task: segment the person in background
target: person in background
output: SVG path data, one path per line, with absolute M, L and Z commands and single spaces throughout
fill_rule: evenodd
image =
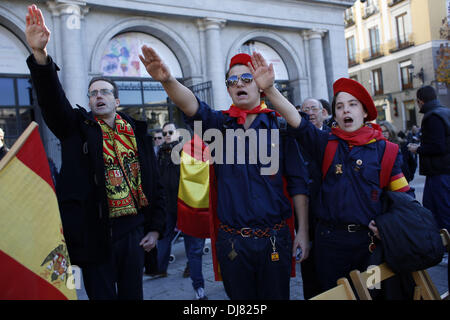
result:
M 160 130 L 159 128 L 158 130 L 154 132 L 153 136 L 154 148 L 155 153 L 157 156 L 160 146 L 164 143 L 164 139 L 161 128 Z
M 308 98 L 302 103 L 301 110 L 304 113 L 308 115 L 308 120 L 319 129 L 327 131 L 327 128 L 324 128 L 324 121 L 326 118 L 326 111 L 323 107 L 319 100 L 312 98 Z M 328 130 L 329 132 L 329 127 Z
M 441 105 L 436 95 L 434 88 L 430 86 L 425 86 L 417 90 L 417 100 L 420 110 L 424 115 L 421 126 L 420 144 L 414 143 L 410 143 L 408 146 L 409 151 L 419 155 L 419 174 L 426 176 L 426 180 L 423 195 L 423 205 L 433 213 L 440 228 L 445 228 L 450 231 L 450 109 Z
M 0 128 L 0 160 L 4 157 L 9 150 L 5 143 L 5 138 L 4 140 L 5 134 L 2 128 Z
M 400 148 L 403 160 L 402 171 L 406 178 L 408 182 L 412 181 L 414 179 L 414 175 L 417 168 L 417 159 L 416 155 L 409 151 L 407 147 L 408 144 L 407 141 L 399 137 L 396 133 L 394 126 L 388 121 L 380 121 L 379 124 L 382 130 L 384 137 L 389 141 L 398 144 Z M 414 188 L 411 188 L 410 194 L 412 194 Z
M 331 107 L 328 101 L 324 99 L 319 99 L 320 102 L 323 108 L 325 113 L 324 118 L 324 124 L 330 128 L 331 128 L 334 121 L 332 114 Z
M 316 212 L 319 201 L 319 193 L 322 180 L 321 168 L 317 164 L 312 157 L 303 146 L 299 142 L 299 147 L 302 155 L 305 158 L 309 174 L 309 185 L 308 183 L 309 192 L 308 211 L 309 215 L 308 219 L 309 223 L 310 243 L 310 257 L 301 263 L 301 270 L 303 285 L 303 290 L 304 298 L 308 299 L 322 292 L 315 264 L 314 241 L 313 242 L 317 216 Z M 308 98 L 303 103 L 300 109 L 302 117 L 309 120 L 315 127 L 326 132 L 330 132 L 330 129 L 324 122 L 327 112 L 319 100 L 312 98 Z

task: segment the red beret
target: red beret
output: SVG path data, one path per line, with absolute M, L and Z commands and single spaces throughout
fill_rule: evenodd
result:
M 251 64 L 251 56 L 245 53 L 239 53 L 232 57 L 230 62 L 229 69 L 231 69 L 234 65 L 239 64 L 241 64 L 247 66 L 248 66 L 249 61 Z M 253 67 L 253 64 L 252 65 Z
M 372 98 L 368 91 L 358 82 L 354 80 L 347 78 L 341 78 L 334 82 L 333 86 L 334 96 L 340 92 L 346 92 L 352 95 L 360 101 L 364 106 L 368 114 L 365 120 L 370 121 L 377 119 L 377 110 L 375 106 Z

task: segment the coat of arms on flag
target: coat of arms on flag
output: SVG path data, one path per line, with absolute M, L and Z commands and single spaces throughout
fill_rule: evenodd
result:
M 76 293 L 72 275 L 70 262 L 63 234 L 58 204 L 46 154 L 39 133 L 37 124 L 33 121 L 0 162 L 0 299 L 30 299 L 34 300 L 47 299 L 76 299 Z

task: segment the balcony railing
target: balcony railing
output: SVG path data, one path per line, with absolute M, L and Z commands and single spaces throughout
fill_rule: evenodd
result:
M 399 3 L 405 1 L 403 0 L 391 0 L 388 2 L 388 6 L 391 7 Z
M 388 41 L 388 46 L 390 54 L 391 53 L 404 49 L 409 47 L 414 46 L 414 37 L 412 33 L 410 33 L 401 38 L 395 38 Z
M 378 12 L 378 8 L 376 6 L 372 5 L 368 6 L 365 6 L 364 9 L 364 13 L 362 17 L 364 19 L 366 19 L 374 14 Z
M 384 56 L 383 45 L 381 44 L 379 44 L 374 47 L 369 48 L 362 51 L 361 55 L 364 62 L 367 62 L 374 59 Z
M 351 56 L 348 56 L 348 66 L 349 68 L 353 66 L 358 65 L 360 62 L 360 55 L 359 53 L 355 53 Z
M 345 18 L 345 26 L 346 28 L 351 26 L 355 25 L 355 22 L 353 18 Z

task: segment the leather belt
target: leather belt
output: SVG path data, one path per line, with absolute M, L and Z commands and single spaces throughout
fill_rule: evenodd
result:
M 271 230 L 277 231 L 281 229 L 286 225 L 286 221 L 282 221 L 281 223 L 277 224 L 276 224 L 271 228 L 259 229 L 255 229 L 247 227 L 240 228 L 240 229 L 229 226 L 222 223 L 220 223 L 219 228 L 228 233 L 240 235 L 245 238 L 251 236 L 259 238 L 268 237 L 272 236 L 271 235 Z
M 331 228 L 339 230 L 343 230 L 351 233 L 352 232 L 365 231 L 369 230 L 368 226 L 360 224 L 355 224 L 337 223 L 318 219 L 318 223 Z

